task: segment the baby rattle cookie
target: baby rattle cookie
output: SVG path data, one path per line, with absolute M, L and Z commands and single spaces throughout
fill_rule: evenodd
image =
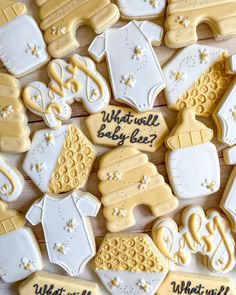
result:
M 96 152 L 94 147 L 76 125 L 72 124 L 70 125 L 63 125 L 59 130 L 53 130 L 47 129 L 36 131 L 33 138 L 31 147 L 26 156 L 23 163 L 23 169 L 43 193 L 49 192 L 58 194 L 61 193 L 68 192 L 74 189 L 83 187 L 86 183 L 96 156 Z
M 96 254 L 96 247 L 91 225 L 88 217 L 91 216 L 95 217 L 100 209 L 100 202 L 94 196 L 89 193 L 82 192 L 78 190 L 73 191 L 62 195 L 50 194 L 45 194 L 41 200 L 37 200 L 28 211 L 26 215 L 27 220 L 33 225 L 42 224 L 44 232 L 48 254 L 50 262 L 58 265 L 64 269 L 70 276 L 77 276 L 82 273 L 85 266 Z
M 24 3 L 15 1 L 2 0 L 0 4 L 0 59 L 9 72 L 16 77 L 20 77 L 28 74 L 36 70 L 41 67 L 49 61 L 49 58 L 44 40 L 41 32 L 35 20 L 31 16 L 27 15 L 27 9 Z
M 220 214 L 217 210 L 211 209 L 207 210 L 206 214 L 200 206 L 190 206 L 185 208 L 182 217 L 182 224 L 179 228 L 173 219 L 163 218 L 156 221 L 153 226 L 152 235 L 154 241 L 160 251 L 165 257 L 169 259 L 171 265 L 173 263 L 180 265 L 189 265 L 191 262 L 191 255 L 199 253 L 203 256 L 204 264 L 210 271 L 218 273 L 226 273 L 231 271 L 235 266 L 236 260 L 235 243 L 232 235 L 230 226 L 226 217 Z
M 166 2 L 168 1 L 164 0 L 116 0 L 116 2 L 121 14 L 121 18 L 124 20 L 129 20 L 134 19 L 138 20 L 143 19 L 147 20 L 148 19 L 157 19 L 161 17 L 165 14 Z
M 30 228 L 24 226 L 26 222 L 25 217 L 14 210 L 7 208 L 7 204 L 1 201 L 0 202 L 0 276 L 2 280 L 8 283 L 12 283 L 26 278 L 30 276 L 34 272 L 43 268 L 43 263 L 41 254 L 40 249 L 36 240 Z
M 159 46 L 163 35 L 163 29 L 159 26 L 153 23 L 146 21 L 132 21 L 120 28 L 114 28 L 106 30 L 102 35 L 96 37 L 88 49 L 90 55 L 98 62 L 102 61 L 106 57 L 109 72 L 115 100 L 129 105 L 133 108 L 140 112 L 144 112 L 148 110 L 152 110 L 156 97 L 165 88 L 165 82 L 163 74 L 155 53 L 152 46 Z
M 21 194 L 23 190 L 24 186 L 25 183 L 24 178 L 20 172 L 12 165 L 7 161 L 5 161 L 1 154 L 0 156 L 0 199 L 1 199 L 6 202 L 12 202 L 16 200 Z
M 166 161 L 167 171 L 171 185 L 176 196 L 180 198 L 193 198 L 207 196 L 212 194 L 218 191 L 220 187 L 220 167 L 218 155 L 215 145 L 209 141 L 213 138 L 213 131 L 205 126 L 204 124 L 196 120 L 194 110 L 190 108 L 186 108 L 181 111 L 179 115 L 179 119 L 176 127 L 172 131 L 166 141 L 166 146 L 169 150 L 166 154 Z
M 178 48 L 187 46 L 195 43 L 198 41 L 197 30 L 198 25 L 205 22 L 211 26 L 216 40 L 222 40 L 235 34 L 236 30 L 235 26 L 236 22 L 236 4 L 234 0 L 213 0 L 203 1 L 189 0 L 186 4 L 186 0 L 168 0 L 167 17 L 165 25 L 166 32 L 165 39 L 166 45 L 171 48 Z
M 78 28 L 83 25 L 89 25 L 94 30 L 96 34 L 100 34 L 115 23 L 116 23 L 120 16 L 119 10 L 116 5 L 110 2 L 110 0 L 73 0 L 68 2 L 66 0 L 58 2 L 57 0 L 52 1 L 48 0 L 36 0 L 36 3 L 39 7 L 39 16 L 41 20 L 40 28 L 45 31 L 44 37 L 48 45 L 48 50 L 51 56 L 58 58 L 66 56 L 80 46 L 76 38 L 76 32 Z
M 21 89 L 19 81 L 12 76 L 8 75 L 9 74 L 0 73 L 0 152 L 21 153 L 26 152 L 30 146 L 30 140 L 29 138 L 30 130 L 28 126 L 28 121 L 23 104 L 20 98 Z
M 153 295 L 160 285 L 168 272 L 168 264 L 163 255 L 159 251 L 149 236 L 145 234 L 121 234 L 107 234 L 104 239 L 100 247 L 92 264 L 92 267 L 106 289 L 113 295 L 143 295 L 141 294 Z
M 103 156 L 100 162 L 98 174 L 99 181 L 99 189 L 103 196 L 102 197 L 101 201 L 104 206 L 103 213 L 106 219 L 106 225 L 108 230 L 112 232 L 116 232 L 124 230 L 132 226 L 136 223 L 133 213 L 134 208 L 140 204 L 149 206 L 153 215 L 157 217 L 168 213 L 176 209 L 178 205 L 178 200 L 173 195 L 170 186 L 165 181 L 162 175 L 159 174 L 155 165 L 149 162 L 147 155 L 132 147 L 120 147 L 109 152 Z
M 196 44 L 183 49 L 163 67 L 163 71 L 166 81 L 166 87 L 164 91 L 168 107 L 171 109 L 178 111 L 186 107 L 192 107 L 195 111 L 197 115 L 204 117 L 209 117 L 226 91 L 232 80 L 232 76 L 226 73 L 226 62 L 229 55 L 227 51 L 222 49 L 198 44 Z
M 37 81 L 30 83 L 24 90 L 23 96 L 24 102 L 28 109 L 37 115 L 42 117 L 47 125 L 51 128 L 55 129 L 61 126 L 62 121 L 69 119 L 71 116 L 71 109 L 70 105 L 75 101 L 81 101 L 88 112 L 93 113 L 102 111 L 108 104 L 110 99 L 110 90 L 107 82 L 96 69 L 94 62 L 89 58 L 80 56 L 75 54 L 66 62 L 61 59 L 57 59 L 50 62 L 47 69 L 50 78 L 50 82 L 48 86 L 41 82 Z
M 169 130 L 165 121 L 164 117 L 161 112 L 155 111 L 142 113 L 138 113 L 130 108 L 115 106 L 110 105 L 100 113 L 90 115 L 85 122 L 89 133 L 93 143 L 114 147 L 126 145 L 132 146 L 144 151 L 151 152 L 155 151 L 163 144 L 165 137 L 169 134 Z

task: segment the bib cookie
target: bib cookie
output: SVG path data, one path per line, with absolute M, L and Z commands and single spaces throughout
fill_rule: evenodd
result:
M 143 295 L 141 294 L 153 295 L 164 279 L 168 271 L 168 265 L 162 254 L 158 250 L 149 236 L 145 234 L 107 234 L 104 239 L 99 249 L 93 262 L 92 267 L 98 276 L 105 288 L 113 295 L 123 295 L 127 294 L 132 295 Z
M 1 154 L 0 159 L 0 199 L 1 199 L 6 202 L 12 202 L 16 200 L 21 194 L 23 190 L 24 186 L 25 183 L 24 178 L 20 172 L 12 165 L 8 162 L 4 160 L 4 159 Z
M 91 216 L 95 217 L 100 209 L 100 202 L 95 197 L 90 194 L 76 190 L 65 195 L 45 194 L 43 198 L 35 202 L 29 210 L 26 215 L 27 220 L 33 225 L 42 224 L 44 232 L 47 249 L 50 262 L 58 265 L 64 269 L 70 276 L 77 276 L 82 273 L 85 266 L 88 262 L 96 253 L 96 247 L 91 225 L 88 217 Z
M 234 0 L 219 0 L 199 1 L 191 0 L 187 2 L 184 0 L 168 0 L 167 17 L 165 25 L 166 33 L 165 38 L 165 42 L 168 47 L 175 48 L 184 47 L 197 42 L 198 38 L 197 33 L 197 26 L 201 23 L 206 23 L 210 25 L 214 34 L 215 40 L 220 40 L 235 34 L 236 32 L 235 26 L 236 22 L 236 4 Z
M 176 127 L 172 131 L 166 141 L 166 145 L 169 150 L 166 154 L 166 161 L 167 171 L 171 185 L 176 196 L 180 198 L 193 198 L 207 196 L 212 194 L 218 191 L 220 187 L 220 166 L 216 146 L 209 141 L 213 138 L 213 131 L 200 122 L 196 120 L 194 110 L 190 108 L 186 108 L 181 111 L 179 115 L 179 120 Z
M 28 150 L 30 146 L 30 141 L 29 137 L 30 131 L 27 118 L 23 104 L 20 98 L 20 84 L 18 80 L 11 76 L 6 74 L 0 73 L 0 137 L 0 152 L 20 153 L 24 152 Z
M 24 216 L 20 214 L 16 211 L 11 209 L 7 209 L 6 203 L 0 201 L 0 276 L 2 280 L 8 283 L 12 283 L 26 278 L 34 272 L 43 268 L 43 263 L 41 255 L 40 249 L 31 229 L 24 226 L 26 221 Z
M 156 96 L 165 88 L 165 82 L 162 71 L 152 46 L 158 46 L 161 42 L 163 31 L 161 27 L 153 23 L 145 21 L 132 21 L 120 28 L 114 28 L 106 30 L 103 34 L 95 38 L 88 50 L 90 55 L 98 62 L 102 61 L 106 56 L 114 98 L 116 100 L 129 105 L 133 108 L 140 112 L 144 112 L 148 110 L 152 110 Z
M 63 57 L 69 54 L 77 48 L 79 44 L 76 38 L 76 32 L 78 28 L 83 25 L 89 25 L 94 30 L 96 34 L 100 34 L 108 28 L 112 26 L 118 20 L 120 15 L 117 6 L 114 4 L 110 3 L 110 0 L 76 0 L 68 1 L 66 0 L 58 2 L 57 0 L 53 1 L 47 0 L 36 0 L 36 3 L 39 7 L 39 16 L 41 20 L 41 29 L 45 31 L 44 37 L 48 45 L 48 50 L 51 56 L 55 58 Z
M 49 63 L 48 68 L 48 73 L 51 81 L 47 87 L 44 83 L 38 81 L 30 83 L 24 90 L 23 96 L 24 102 L 28 109 L 37 115 L 42 117 L 48 126 L 55 129 L 61 126 L 62 121 L 69 119 L 71 116 L 71 109 L 70 105 L 75 101 L 81 101 L 88 112 L 92 113 L 99 112 L 105 108 L 108 104 L 110 99 L 110 90 L 107 82 L 98 72 L 94 63 L 90 58 L 80 56 L 75 54 L 66 62 L 61 59 L 56 59 Z
M 228 57 L 228 52 L 222 49 L 198 44 L 197 45 L 193 45 L 183 49 L 162 69 L 166 80 L 166 87 L 164 91 L 168 107 L 171 109 L 178 111 L 186 107 L 192 107 L 195 111 L 197 115 L 204 117 L 209 117 L 226 91 L 232 80 L 232 76 L 227 74 L 225 70 L 226 66 L 225 63 Z
M 99 166 L 98 177 L 100 181 L 99 185 L 99 189 L 103 196 L 102 197 L 101 201 L 104 206 L 103 213 L 106 220 L 107 229 L 112 232 L 116 232 L 124 230 L 132 226 L 136 223 L 133 213 L 134 208 L 140 204 L 149 206 L 152 213 L 157 217 L 168 213 L 176 209 L 178 205 L 178 201 L 173 195 L 171 189 L 162 176 L 158 172 L 156 166 L 148 161 L 147 155 L 131 147 L 120 147 L 104 155 L 101 160 Z
M 41 32 L 35 20 L 31 16 L 27 15 L 27 9 L 24 3 L 15 1 L 2 0 L 0 6 L 0 59 L 9 72 L 16 77 L 20 77 L 30 73 L 36 70 L 48 62 L 49 58 L 44 40 Z
M 182 224 L 178 229 L 178 227 L 174 220 L 165 218 L 157 220 L 153 227 L 152 236 L 155 243 L 162 254 L 169 259 L 170 263 L 174 263 L 180 265 L 189 265 L 191 262 L 191 255 L 198 253 L 202 255 L 205 266 L 211 271 L 219 273 L 225 273 L 231 271 L 235 266 L 235 244 L 228 221 L 227 219 L 216 210 L 210 209 L 205 214 L 202 208 L 198 206 L 190 206 L 185 208 L 182 217 Z
M 144 151 L 151 152 L 155 151 L 163 144 L 165 137 L 169 134 L 169 130 L 167 126 L 164 118 L 161 112 L 156 111 L 143 113 L 137 113 L 130 108 L 119 107 L 110 105 L 103 112 L 88 116 L 86 120 L 86 125 L 93 143 L 114 147 L 126 145 L 132 146 Z
M 63 125 L 60 129 L 52 131 L 49 129 L 40 130 L 34 133 L 31 147 L 26 156 L 23 163 L 23 170 L 27 173 L 38 188 L 44 193 L 48 192 L 57 194 L 71 191 L 75 188 L 80 188 L 84 186 L 89 176 L 96 154 L 95 150 L 91 143 L 75 124 L 70 125 Z

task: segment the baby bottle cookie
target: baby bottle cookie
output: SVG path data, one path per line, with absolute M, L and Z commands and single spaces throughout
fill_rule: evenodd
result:
M 21 77 L 39 68 L 48 62 L 49 58 L 44 40 L 41 32 L 35 20 L 31 16 L 27 15 L 27 9 L 24 3 L 15 1 L 2 0 L 0 4 L 0 59 L 10 73 L 17 77 Z
M 210 271 L 218 273 L 226 273 L 231 271 L 235 266 L 236 259 L 235 244 L 228 221 L 225 216 L 221 215 L 217 210 L 209 209 L 205 214 L 202 208 L 198 206 L 190 206 L 185 208 L 182 217 L 182 224 L 178 229 L 178 227 L 174 220 L 167 218 L 160 219 L 156 221 L 153 226 L 152 235 L 154 241 L 160 251 L 165 257 L 169 259 L 170 263 L 174 263 L 180 265 L 189 265 L 191 262 L 191 255 L 199 253 L 203 256 L 203 260 L 205 265 Z
M 210 25 L 214 34 L 215 39 L 218 40 L 224 39 L 236 33 L 235 23 L 236 25 L 236 4 L 234 0 L 215 0 L 201 1 L 189 0 L 186 4 L 185 0 L 168 0 L 167 17 L 165 25 L 166 33 L 165 42 L 168 47 L 175 48 L 184 47 L 197 42 L 198 38 L 197 33 L 197 27 L 199 24 L 204 22 Z
M 226 65 L 225 63 L 229 55 L 227 51 L 222 49 L 204 45 L 196 44 L 183 49 L 172 59 L 164 66 L 163 71 L 166 81 L 166 87 L 164 91 L 167 104 L 169 108 L 178 111 L 186 107 L 192 107 L 195 111 L 197 115 L 204 117 L 209 117 L 226 91 L 232 80 L 232 76 L 226 73 Z
M 213 131 L 205 126 L 204 124 L 196 120 L 194 110 L 190 108 L 186 108 L 181 111 L 179 115 L 179 120 L 176 127 L 172 131 L 166 141 L 166 145 L 169 150 L 166 154 L 166 163 L 169 179 L 175 195 L 180 198 L 193 198 L 207 196 L 212 194 L 218 191 L 220 187 L 220 166 L 216 146 L 209 141 L 213 138 Z
M 83 25 L 89 25 L 94 30 L 96 34 L 100 34 L 108 28 L 112 26 L 118 20 L 120 15 L 117 6 L 108 0 L 92 0 L 86 1 L 82 0 L 78 0 L 58 2 L 58 0 L 51 1 L 49 0 L 36 0 L 36 3 L 39 7 L 39 16 L 41 20 L 41 24 L 40 25 L 41 29 L 45 31 L 44 37 L 48 45 L 48 50 L 51 56 L 55 58 L 63 57 L 69 54 L 77 48 L 79 44 L 76 38 L 76 32 L 78 28 Z
M 178 200 L 173 195 L 170 186 L 165 181 L 163 177 L 159 174 L 155 165 L 149 162 L 146 154 L 142 153 L 136 149 L 131 147 L 120 147 L 104 155 L 101 160 L 99 166 L 98 177 L 100 181 L 99 189 L 103 195 L 101 201 L 104 206 L 103 213 L 106 219 L 106 225 L 108 230 L 112 232 L 116 232 L 124 230 L 132 226 L 136 223 L 133 211 L 135 207 L 142 204 L 149 206 L 152 213 L 157 217 L 168 213 L 176 209 L 178 205 Z
M 50 262 L 58 265 L 64 269 L 70 276 L 77 276 L 81 273 L 88 262 L 96 254 L 96 247 L 91 225 L 88 217 L 90 216 L 95 217 L 100 209 L 100 202 L 93 195 L 76 190 L 63 195 L 49 194 L 45 194 L 41 200 L 37 200 L 28 211 L 26 215 L 27 220 L 33 225 L 42 224 L 44 232 L 47 249 Z
M 145 234 L 107 234 L 104 239 L 101 245 L 92 264 L 92 267 L 98 276 L 105 288 L 113 295 L 140 295 L 145 294 L 150 295 L 154 295 L 156 291 L 164 279 L 168 272 L 168 264 L 164 257 L 159 251 L 149 236 Z
M 0 201 L 0 276 L 2 280 L 8 283 L 12 283 L 26 278 L 34 272 L 43 268 L 43 263 L 41 255 L 40 249 L 31 229 L 24 226 L 26 221 L 24 216 L 20 214 L 15 210 L 7 209 L 6 203 Z
M 0 152 L 20 153 L 25 152 L 29 149 L 30 145 L 30 141 L 29 137 L 30 131 L 27 118 L 23 104 L 20 98 L 20 84 L 18 80 L 8 74 L 0 73 L 0 137 Z
M 32 145 L 25 158 L 23 164 L 23 169 L 30 177 L 38 188 L 44 193 L 48 192 L 57 194 L 71 191 L 76 188 L 80 188 L 84 186 L 88 178 L 94 161 L 96 156 L 96 152 L 94 147 L 76 125 L 73 124 L 69 125 L 63 125 L 60 129 L 54 130 L 46 129 L 35 132 L 32 141 Z
M 94 62 L 89 58 L 80 56 L 75 54 L 66 62 L 61 59 L 57 59 L 50 62 L 47 69 L 50 78 L 50 82 L 48 86 L 41 82 L 37 81 L 31 83 L 24 89 L 23 98 L 25 104 L 30 111 L 43 118 L 46 124 L 51 128 L 55 129 L 61 126 L 62 121 L 69 119 L 71 116 L 71 109 L 70 105 L 75 101 L 81 101 L 88 112 L 93 113 L 102 111 L 108 104 L 110 99 L 110 89 L 108 83 L 96 69 Z

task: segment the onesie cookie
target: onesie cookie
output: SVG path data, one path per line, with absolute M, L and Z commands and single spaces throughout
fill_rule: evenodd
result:
M 21 194 L 23 190 L 25 181 L 24 182 L 24 178 L 20 172 L 12 165 L 8 162 L 4 160 L 4 159 L 1 154 L 0 157 L 0 199 L 1 199 L 6 202 L 12 202 L 16 200 Z
M 116 23 L 120 16 L 118 8 L 115 4 L 110 3 L 110 0 L 82 0 L 62 1 L 58 2 L 57 0 L 52 1 L 48 0 L 36 0 L 36 3 L 39 7 L 39 16 L 41 20 L 41 24 L 40 25 L 41 29 L 45 31 L 44 37 L 48 45 L 48 50 L 51 56 L 58 58 L 66 56 L 80 46 L 76 38 L 76 32 L 79 27 L 83 25 L 88 25 L 94 30 L 96 34 L 100 34 L 115 23 Z
M 116 0 L 119 9 L 121 14 L 121 18 L 125 20 L 136 19 L 157 19 L 161 17 L 165 14 L 166 2 L 168 1 L 164 0 Z
M 28 74 L 38 69 L 48 62 L 49 58 L 44 40 L 41 32 L 35 20 L 31 16 L 27 15 L 27 9 L 24 3 L 15 1 L 2 0 L 0 4 L 0 59 L 9 72 L 16 77 L 20 77 Z
M 18 80 L 8 74 L 0 73 L 0 152 L 21 153 L 26 152 L 30 146 L 30 140 L 29 138 L 30 130 L 28 126 L 28 121 L 23 104 L 20 98 L 20 84 Z
M 198 253 L 202 255 L 205 266 L 212 272 L 221 273 L 226 273 L 231 271 L 235 266 L 235 258 L 236 254 L 235 249 L 235 244 L 227 218 L 219 213 L 217 210 L 209 209 L 205 214 L 202 208 L 198 206 L 190 206 L 185 208 L 182 217 L 182 224 L 178 229 L 178 227 L 174 220 L 167 218 L 160 219 L 156 221 L 153 226 L 152 235 L 154 241 L 160 251 L 165 257 L 169 259 L 170 263 L 174 263 L 180 265 L 189 265 L 191 262 L 191 256 Z
M 30 228 L 24 226 L 26 222 L 25 217 L 14 210 L 8 209 L 6 203 L 0 201 L 0 276 L 2 280 L 8 283 L 12 283 L 26 278 L 34 272 L 43 268 L 43 263 L 41 254 L 40 249 L 36 240 Z
M 107 229 L 112 232 L 122 231 L 134 225 L 136 222 L 133 212 L 134 208 L 140 204 L 149 206 L 153 215 L 157 217 L 168 213 L 176 209 L 178 205 L 178 200 L 173 195 L 170 186 L 165 181 L 162 175 L 159 174 L 155 165 L 149 162 L 147 155 L 132 147 L 120 147 L 109 152 L 103 156 L 100 162 L 98 174 L 99 181 L 99 189 L 103 196 L 102 197 L 101 201 L 104 206 L 103 213 L 106 220 Z
M 31 147 L 26 156 L 23 163 L 23 169 L 30 177 L 38 188 L 44 193 L 48 192 L 57 194 L 71 191 L 76 188 L 80 188 L 85 185 L 89 176 L 96 154 L 94 147 L 76 125 L 73 124 L 69 125 L 63 125 L 60 129 L 51 131 L 50 129 L 39 130 L 34 134 Z
M 163 33 L 163 29 L 159 26 L 153 23 L 146 21 L 132 21 L 120 28 L 114 28 L 106 30 L 103 34 L 95 38 L 88 50 L 90 55 L 98 62 L 102 61 L 106 56 L 114 98 L 116 100 L 129 105 L 133 108 L 140 112 L 144 112 L 148 110 L 152 110 L 156 97 L 165 88 L 165 82 L 163 74 L 155 53 L 152 47 L 160 45 Z
M 41 82 L 37 81 L 31 83 L 24 89 L 23 98 L 25 104 L 30 111 L 43 118 L 46 124 L 51 128 L 55 129 L 60 127 L 63 121 L 69 119 L 71 116 L 71 109 L 70 105 L 75 101 L 81 101 L 88 112 L 93 113 L 102 111 L 108 104 L 110 99 L 110 91 L 108 83 L 106 81 L 96 69 L 94 62 L 89 58 L 80 56 L 75 54 L 66 62 L 61 59 L 57 59 L 50 62 L 47 69 L 50 78 L 50 82 L 48 86 Z
M 132 146 L 144 151 L 151 152 L 155 151 L 163 144 L 165 137 L 169 134 L 169 130 L 166 124 L 164 117 L 161 112 L 155 111 L 143 113 L 138 113 L 129 108 L 109 105 L 105 110 L 100 113 L 95 114 L 88 117 L 85 122 L 89 133 L 93 143 L 114 147 L 126 145 Z
M 186 108 L 181 111 L 179 115 L 179 120 L 176 127 L 172 131 L 166 141 L 166 146 L 169 150 L 166 154 L 166 161 L 167 171 L 171 185 L 176 196 L 180 198 L 193 198 L 207 196 L 212 194 L 218 191 L 220 187 L 220 166 L 216 146 L 209 141 L 213 138 L 213 131 L 205 126 L 204 124 L 196 120 L 194 110 L 190 108 Z
M 95 218 L 100 208 L 100 202 L 94 196 L 89 193 L 82 192 L 78 190 L 62 195 L 50 194 L 45 194 L 41 200 L 37 200 L 28 211 L 26 215 L 27 220 L 33 225 L 42 224 L 45 237 L 46 245 L 50 262 L 58 265 L 64 269 L 70 276 L 77 276 L 82 273 L 85 266 L 91 258 L 93 258 L 96 253 L 96 247 L 91 225 L 88 217 L 91 216 Z
M 113 295 L 143 295 L 141 294 L 153 295 L 160 285 L 167 274 L 168 270 L 168 264 L 164 257 L 158 250 L 150 237 L 145 234 L 107 234 L 104 239 L 99 249 L 93 262 L 92 267 L 98 276 L 105 288 Z
M 197 28 L 200 23 L 206 23 L 210 25 L 214 34 L 215 40 L 221 40 L 236 34 L 236 4 L 234 0 L 213 0 L 203 1 L 189 0 L 186 4 L 186 0 L 168 0 L 167 17 L 165 25 L 166 33 L 165 38 L 165 42 L 168 47 L 175 48 L 185 47 L 197 42 L 198 38 L 197 33 Z
M 197 45 L 193 45 L 183 49 L 162 69 L 166 80 L 166 87 L 164 91 L 168 107 L 171 109 L 178 111 L 186 107 L 192 107 L 195 111 L 197 115 L 204 117 L 209 117 L 226 91 L 232 80 L 232 76 L 227 74 L 225 70 L 226 66 L 225 63 L 229 55 L 227 51 L 222 49 L 198 44 Z

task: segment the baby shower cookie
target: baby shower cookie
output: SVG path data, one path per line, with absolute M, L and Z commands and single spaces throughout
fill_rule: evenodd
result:
M 26 222 L 25 217 L 21 214 L 14 210 L 8 209 L 6 203 L 0 201 L 0 276 L 2 280 L 8 283 L 12 283 L 26 278 L 34 272 L 43 268 L 43 263 L 39 246 L 30 228 L 24 226 Z
M 25 181 L 24 182 L 24 178 L 20 172 L 12 165 L 7 161 L 0 155 L 0 199 L 1 199 L 6 202 L 12 202 L 16 200 L 21 194 L 23 190 Z
M 169 150 L 166 154 L 166 161 L 167 171 L 171 185 L 176 196 L 180 198 L 193 198 L 207 196 L 212 194 L 218 191 L 220 187 L 220 166 L 216 146 L 209 141 L 213 138 L 213 131 L 205 126 L 204 124 L 196 120 L 194 110 L 190 108 L 186 108 L 180 112 L 177 125 L 171 132 L 169 136 L 166 140 L 166 146 Z
M 63 125 L 59 130 L 53 130 L 47 129 L 36 131 L 33 137 L 31 147 L 26 156 L 23 163 L 23 169 L 30 177 L 38 188 L 44 193 L 48 192 L 57 194 L 67 192 L 77 188 L 83 187 L 87 181 L 94 161 L 96 156 L 96 151 L 91 143 L 75 124 Z
M 136 222 L 133 212 L 134 208 L 140 204 L 149 206 L 153 215 L 157 217 L 168 213 L 176 209 L 178 205 L 178 200 L 173 195 L 170 186 L 165 181 L 162 175 L 159 174 L 155 165 L 149 162 L 147 155 L 132 147 L 119 147 L 109 152 L 103 156 L 100 162 L 98 174 L 99 181 L 99 189 L 103 196 L 102 197 L 101 201 L 104 206 L 103 213 L 106 220 L 107 229 L 112 232 L 116 232 L 124 230 L 134 225 Z
M 236 34 L 235 22 L 236 24 L 236 4 L 234 0 L 213 0 L 203 1 L 189 0 L 186 4 L 185 0 L 168 0 L 167 17 L 165 25 L 166 33 L 165 38 L 165 42 L 168 47 L 175 48 L 185 47 L 197 42 L 198 38 L 197 33 L 197 28 L 200 23 L 206 23 L 210 25 L 214 34 L 215 40 L 221 40 Z
M 236 165 L 236 145 L 234 145 L 234 146 L 227 148 L 223 150 L 223 156 L 225 164 L 230 165 Z
M 233 284 L 229 279 L 225 277 L 221 277 L 217 276 L 218 277 L 190 273 L 184 272 L 169 272 L 163 283 L 161 285 L 155 295 L 161 295 L 192 294 L 206 295 L 208 294 L 217 295 L 236 295 L 236 291 Z
M 230 272 L 235 266 L 236 259 L 235 244 L 227 218 L 214 209 L 207 210 L 205 214 L 202 208 L 198 206 L 190 206 L 185 208 L 182 217 L 182 224 L 178 227 L 175 221 L 169 218 L 163 218 L 156 221 L 153 226 L 152 235 L 154 241 L 161 253 L 172 263 L 185 266 L 191 264 L 191 256 L 198 253 L 202 255 L 205 266 L 211 271 L 218 273 L 223 273 Z
M 121 14 L 121 18 L 125 20 L 136 19 L 156 19 L 162 17 L 165 13 L 166 4 L 167 0 L 116 0 L 119 9 Z
M 44 40 L 41 32 L 35 20 L 31 16 L 27 15 L 27 9 L 24 3 L 15 1 L 2 0 L 0 4 L 0 38 L 1 42 L 0 47 L 0 60 L 11 74 L 17 77 L 20 77 L 28 74 L 38 69 L 48 62 L 49 58 Z
M 26 280 L 20 285 L 18 290 L 20 295 L 29 295 L 40 294 L 40 290 L 43 290 L 45 295 L 48 294 L 59 294 L 63 295 L 67 294 L 90 295 L 101 295 L 101 293 L 98 284 L 94 282 L 77 279 L 72 278 L 60 275 L 50 273 L 46 272 L 36 272 Z
M 96 254 L 96 248 L 95 241 L 91 225 L 88 216 L 96 217 L 101 205 L 97 198 L 90 194 L 77 190 L 75 190 L 69 193 L 61 195 L 49 194 L 45 194 L 41 200 L 37 200 L 28 211 L 26 215 L 27 220 L 33 225 L 42 224 L 45 237 L 46 245 L 50 262 L 58 265 L 64 269 L 70 276 L 77 276 L 82 273 L 85 266 Z
M 30 83 L 24 90 L 23 96 L 24 102 L 28 109 L 37 115 L 42 117 L 47 125 L 51 128 L 55 129 L 60 127 L 63 121 L 69 119 L 71 116 L 71 109 L 70 105 L 75 101 L 81 101 L 88 112 L 93 113 L 102 111 L 108 104 L 110 99 L 110 91 L 108 83 L 96 69 L 94 62 L 89 58 L 80 56 L 75 54 L 66 62 L 61 59 L 57 59 L 50 62 L 47 69 L 50 78 L 50 82 L 48 86 L 41 82 L 37 81 Z
M 193 107 L 197 115 L 204 117 L 209 117 L 226 91 L 232 80 L 232 76 L 225 73 L 226 64 L 225 63 L 229 55 L 227 51 L 223 49 L 197 44 L 183 49 L 162 69 L 166 80 L 166 87 L 164 91 L 168 107 L 171 109 L 178 111 L 186 107 Z
M 144 112 L 153 108 L 154 102 L 157 96 L 165 87 L 165 82 L 163 74 L 155 53 L 152 46 L 159 46 L 163 35 L 163 29 L 159 26 L 153 23 L 146 21 L 132 21 L 120 28 L 114 28 L 106 30 L 102 35 L 96 37 L 88 49 L 90 55 L 98 62 L 106 58 L 112 86 L 114 98 L 116 100 L 129 105 L 133 108 L 140 112 Z
M 158 250 L 150 237 L 145 234 L 123 234 L 107 234 L 104 239 L 100 247 L 92 264 L 92 267 L 98 276 L 105 288 L 113 295 L 140 295 L 144 294 L 151 295 L 155 294 L 156 289 L 158 288 L 167 274 L 168 270 L 168 264 L 164 257 Z
M 51 56 L 55 58 L 63 57 L 69 54 L 77 48 L 79 44 L 76 38 L 76 32 L 79 27 L 83 25 L 88 25 L 94 30 L 96 34 L 100 34 L 115 23 L 116 23 L 120 15 L 119 11 L 116 5 L 110 2 L 110 0 L 81 0 L 63 1 L 53 0 L 55 1 L 47 0 L 36 0 L 36 3 L 39 7 L 39 16 L 41 20 L 41 24 L 40 25 L 41 29 L 45 31 L 44 37 L 48 45 L 48 50 Z
M 23 104 L 20 98 L 20 94 L 21 90 L 19 81 L 13 77 L 7 74 L 0 73 L 0 152 L 20 153 L 24 152 L 28 150 L 30 146 L 30 140 L 29 138 L 30 130 L 28 126 L 28 121 Z
M 99 113 L 91 115 L 86 119 L 86 125 L 93 143 L 114 147 L 126 145 L 132 146 L 144 151 L 153 152 L 157 150 L 163 143 L 165 138 L 169 133 L 169 129 L 161 112 L 155 111 L 143 113 L 138 113 L 129 108 L 109 105 L 106 109 Z

